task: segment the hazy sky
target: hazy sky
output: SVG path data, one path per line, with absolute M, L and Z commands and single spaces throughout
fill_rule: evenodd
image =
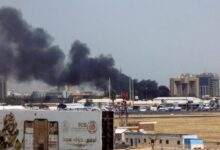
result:
M 59 45 L 67 54 L 73 41 L 78 40 L 87 44 L 91 51 L 92 56 L 96 56 L 100 54 L 111 54 L 115 60 L 117 69 L 121 68 L 122 72 L 134 78 L 140 79 L 149 79 L 156 80 L 160 85 L 164 84 L 169 86 L 169 78 L 178 76 L 182 73 L 186 73 L 219 72 L 220 64 L 219 57 L 220 51 L 220 0 L 186 0 L 182 1 L 172 0 L 88 0 L 67 0 L 63 1 L 47 0 L 0 0 L 0 6 L 9 6 L 17 8 L 21 11 L 25 20 L 34 27 L 43 27 L 54 39 L 53 43 Z

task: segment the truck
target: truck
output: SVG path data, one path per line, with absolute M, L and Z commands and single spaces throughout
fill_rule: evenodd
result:
M 102 150 L 102 111 L 94 110 L 96 111 L 87 111 L 65 110 L 48 110 L 14 109 L 0 109 L 0 149 L 5 150 Z

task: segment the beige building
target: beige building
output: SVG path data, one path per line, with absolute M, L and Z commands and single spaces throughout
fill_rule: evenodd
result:
M 167 134 L 163 133 L 147 132 L 125 132 L 125 139 L 130 148 L 141 148 L 159 150 L 187 150 L 204 149 L 204 147 L 203 140 L 198 138 L 197 135 L 181 134 Z
M 126 141 L 130 146 L 131 147 L 147 148 L 154 149 L 177 149 L 179 150 L 184 148 L 184 146 L 182 142 L 183 141 L 180 135 L 164 134 L 153 133 L 147 132 L 143 133 L 137 132 L 127 132 L 125 135 Z
M 129 126 L 116 129 L 115 140 L 119 143 L 120 141 L 126 143 L 131 149 L 134 148 L 139 148 L 148 150 L 185 150 L 204 149 L 204 145 L 203 140 L 198 138 L 197 135 L 185 134 L 179 134 L 163 133 L 159 133 L 155 132 L 155 128 L 156 122 L 139 122 L 135 123 L 136 122 L 129 124 Z
M 199 79 L 195 76 L 180 76 L 182 77 L 172 78 L 170 80 L 170 88 L 171 96 L 188 96 L 199 97 Z

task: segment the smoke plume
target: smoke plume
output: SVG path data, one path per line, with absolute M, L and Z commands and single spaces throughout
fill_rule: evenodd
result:
M 88 47 L 84 44 L 79 41 L 75 41 L 72 45 L 68 57 L 65 58 L 63 51 L 57 46 L 52 44 L 52 37 L 46 33 L 47 32 L 40 28 L 34 28 L 29 25 L 22 17 L 21 12 L 13 8 L 5 7 L 0 9 L 0 76 L 13 77 L 19 81 L 36 80 L 40 80 L 45 82 L 50 85 L 57 85 L 74 84 L 74 85 L 83 83 L 84 82 L 92 82 L 96 84 L 99 88 L 104 88 L 107 81 L 110 77 L 114 84 L 117 82 L 124 82 L 124 81 L 128 82 L 126 75 L 122 75 L 114 66 L 114 59 L 110 56 L 105 56 L 101 55 L 97 57 L 93 58 L 89 57 L 90 51 Z M 64 63 L 66 58 L 68 63 Z

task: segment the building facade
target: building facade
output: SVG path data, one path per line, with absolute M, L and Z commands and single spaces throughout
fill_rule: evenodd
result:
M 170 88 L 171 96 L 188 96 L 199 97 L 199 79 L 195 76 L 180 76 L 182 77 L 172 78 L 170 80 Z
M 219 96 L 219 77 L 216 75 L 209 73 L 203 73 L 205 74 L 201 74 L 197 76 L 199 79 L 199 83 L 200 97 L 209 96 L 214 97 Z
M 171 96 L 184 96 L 203 97 L 217 97 L 220 95 L 219 88 L 219 76 L 215 74 L 209 73 L 202 73 L 204 74 L 194 75 L 183 75 L 179 77 L 175 78 L 170 78 L 170 88 Z
M 137 132 L 126 132 L 125 135 L 126 142 L 129 146 L 131 148 L 145 148 L 151 150 L 149 149 L 159 150 L 163 149 L 164 150 L 187 150 L 200 149 L 204 149 L 204 144 L 203 140 L 198 138 L 197 135 L 179 134 L 167 134 L 163 133 Z
M 181 134 L 163 133 L 159 133 L 155 132 L 155 128 L 156 122 L 132 122 L 126 127 L 122 127 L 115 130 L 116 131 L 115 138 L 115 142 L 122 143 L 126 143 L 131 149 L 135 148 L 139 148 L 149 150 L 187 150 L 204 149 L 204 144 L 202 139 L 198 138 L 198 136 L 197 135 L 187 134 Z
M 0 77 L 0 98 L 5 98 L 7 95 L 7 81 L 4 77 Z

